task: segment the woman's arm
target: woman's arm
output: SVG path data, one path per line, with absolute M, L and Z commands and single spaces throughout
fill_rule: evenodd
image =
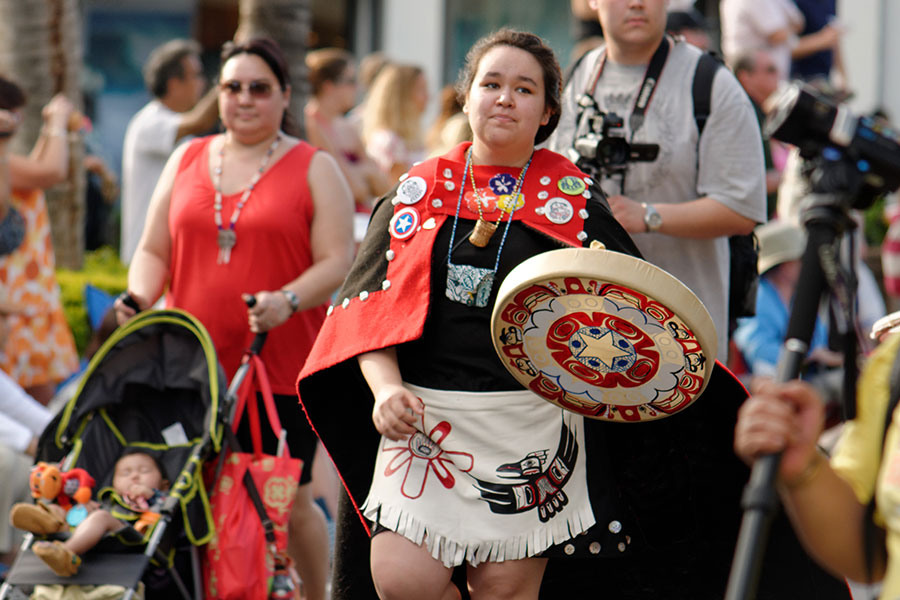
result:
M 171 236 L 168 224 L 169 209 L 174 182 L 182 158 L 188 146 L 184 144 L 175 150 L 165 165 L 152 195 L 143 232 L 135 253 L 130 264 L 128 275 L 128 291 L 141 309 L 147 309 L 159 298 L 169 278 L 169 270 L 171 246 Z M 117 299 L 114 306 L 118 323 L 121 324 L 134 315 L 135 311 L 123 303 L 121 299 Z
M 353 200 L 348 186 L 333 157 L 324 152 L 317 152 L 310 162 L 307 178 L 314 206 L 314 213 L 310 236 L 313 264 L 299 276 L 281 287 L 292 292 L 299 298 L 298 311 L 318 306 L 326 302 L 342 282 L 352 263 L 354 247 L 352 233 Z M 285 294 L 275 290 L 255 293 L 257 304 L 249 310 L 250 329 L 255 332 L 267 331 L 286 321 L 293 312 Z
M 424 406 L 420 399 L 403 387 L 395 346 L 359 355 L 357 358 L 361 371 L 375 398 L 375 404 L 373 410 L 373 421 L 378 431 L 384 436 L 396 441 L 406 438 L 416 432 L 414 425 L 424 412 Z
M 402 163 L 396 162 L 391 165 L 390 169 L 389 176 L 391 180 L 398 181 L 402 175 L 408 171 L 411 165 L 407 163 Z
M 71 103 L 65 96 L 58 94 L 45 106 L 42 112 L 44 123 L 37 141 L 28 157 L 11 155 L 9 167 L 12 187 L 23 189 L 45 189 L 64 181 L 68 175 L 69 159 L 67 134 L 69 117 L 74 109 Z

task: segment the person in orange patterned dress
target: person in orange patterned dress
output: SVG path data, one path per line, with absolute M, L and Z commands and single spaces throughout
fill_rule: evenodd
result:
M 42 113 L 44 124 L 39 137 L 29 157 L 7 154 L 5 137 L 0 143 L 3 147 L 0 153 L 7 158 L 11 189 L 10 203 L 23 218 L 25 225 L 25 238 L 13 252 L 0 257 L 0 294 L 5 303 L 18 308 L 5 317 L 9 331 L 7 342 L 0 349 L 0 367 L 33 397 L 45 405 L 52 397 L 55 386 L 78 368 L 78 359 L 73 337 L 63 314 L 59 287 L 55 278 L 55 261 L 50 233 L 49 218 L 42 190 L 67 179 L 68 169 L 67 125 L 74 109 L 71 103 L 61 95 L 56 95 L 44 108 Z M 0 77 L 0 108 L 18 114 L 25 102 L 24 94 L 16 84 Z

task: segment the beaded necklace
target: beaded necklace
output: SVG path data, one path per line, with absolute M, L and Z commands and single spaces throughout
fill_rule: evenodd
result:
M 532 160 L 533 154 L 521 171 L 512 199 L 507 208 L 509 213 L 497 253 L 494 266 L 490 269 L 461 264 L 451 263 L 460 210 L 464 197 L 466 178 L 470 168 L 474 171 L 472 160 L 472 152 L 470 147 L 466 157 L 466 164 L 460 185 L 460 192 L 452 229 L 448 253 L 448 270 L 445 294 L 450 300 L 470 306 L 483 307 L 487 305 L 501 256 L 514 213 L 518 208 L 518 194 Z M 502 217 L 496 223 L 490 223 L 483 219 L 480 199 L 474 183 L 474 175 L 472 175 L 472 185 L 475 190 L 475 200 L 478 205 L 479 219 L 468 240 L 478 247 L 485 247 Z M 478 225 L 482 221 L 490 227 L 483 245 L 472 239 L 475 235 Z
M 467 170 L 470 177 L 475 202 L 479 216 L 474 228 L 468 239 L 474 245 L 481 248 L 485 247 L 496 230 L 502 217 L 498 218 L 498 222 L 489 222 L 484 217 L 482 206 L 482 199 L 477 188 L 474 176 L 474 166 L 471 162 L 472 150 L 470 146 L 467 156 Z M 528 162 L 521 170 L 511 197 L 511 204 L 501 210 L 508 210 L 511 218 L 512 214 L 517 208 L 518 195 L 524 180 L 524 176 L 531 162 L 532 155 Z M 465 172 L 461 184 L 461 188 L 465 187 Z
M 218 163 L 214 170 L 213 182 L 215 191 L 214 208 L 214 219 L 217 229 L 217 244 L 219 248 L 217 259 L 217 264 L 229 264 L 232 249 L 236 244 L 236 238 L 235 225 L 240 215 L 242 209 L 265 170 L 282 137 L 279 131 L 268 149 L 257 171 L 235 206 L 230 218 L 227 229 L 223 226 L 222 217 L 222 203 L 221 176 L 223 171 L 225 144 L 224 138 L 218 153 Z

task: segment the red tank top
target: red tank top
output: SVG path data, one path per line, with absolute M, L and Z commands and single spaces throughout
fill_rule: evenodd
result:
M 170 272 L 171 278 L 166 305 L 184 309 L 196 316 L 210 332 L 220 361 L 230 381 L 239 365 L 242 354 L 254 337 L 248 326 L 247 309 L 240 294 L 277 290 L 296 278 L 312 264 L 310 232 L 314 208 L 307 181 L 309 163 L 317 149 L 302 141 L 290 150 L 264 173 L 243 207 L 235 227 L 237 241 L 228 264 L 217 264 L 217 230 L 214 220 L 214 189 L 209 172 L 209 146 L 213 136 L 192 141 L 182 158 L 174 183 L 169 213 L 169 227 L 172 241 Z M 270 331 L 261 356 L 276 394 L 295 394 L 295 381 L 325 316 L 325 304 L 312 309 L 296 313 L 282 325 Z M 242 191 L 222 198 L 222 220 L 227 223 Z

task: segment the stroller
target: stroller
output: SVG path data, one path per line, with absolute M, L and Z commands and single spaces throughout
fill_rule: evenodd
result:
M 226 417 L 224 372 L 217 362 L 213 344 L 203 325 L 188 313 L 178 310 L 144 311 L 117 330 L 94 356 L 76 394 L 42 434 L 37 460 L 62 461 L 62 471 L 80 466 L 96 479 L 95 494 L 111 485 L 114 464 L 126 447 L 146 448 L 158 456 L 170 482 L 169 494 L 161 509 L 159 521 L 143 535 L 130 527 L 115 536 L 108 536 L 84 556 L 80 571 L 73 577 L 57 577 L 31 550 L 33 535 L 27 535 L 0 591 L 0 599 L 6 598 L 13 586 L 26 588 L 35 584 L 116 585 L 126 589 L 123 598 L 132 599 L 143 576 L 158 581 L 145 583 L 149 596 L 163 578 L 169 591 L 159 593 L 165 597 L 202 598 L 202 584 L 196 547 L 208 542 L 215 531 L 202 474 L 203 462 L 220 451 Z M 173 564 L 190 563 L 193 592 Z

